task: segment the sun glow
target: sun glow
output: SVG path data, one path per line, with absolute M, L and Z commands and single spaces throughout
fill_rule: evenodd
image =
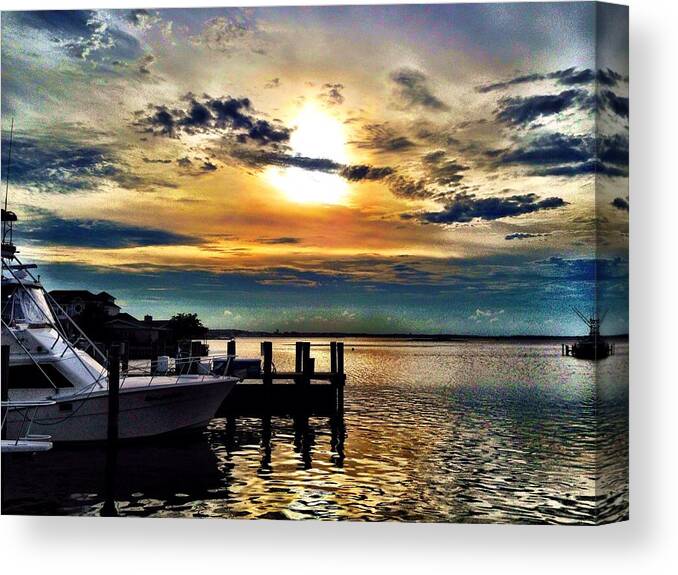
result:
M 296 127 L 290 138 L 290 144 L 294 154 L 308 158 L 330 160 L 339 164 L 347 164 L 345 131 L 342 123 L 312 104 L 304 107 L 293 123 Z M 340 204 L 346 200 L 349 186 L 345 179 L 336 174 L 293 167 L 282 168 L 272 167 L 265 172 L 266 179 L 290 200 L 299 203 Z

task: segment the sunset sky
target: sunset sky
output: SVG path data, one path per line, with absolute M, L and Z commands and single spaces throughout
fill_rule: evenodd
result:
M 602 331 L 621 334 L 628 330 L 628 9 L 587 3 L 549 3 L 227 9 L 196 9 L 2 13 L 2 150 L 4 178 L 10 120 L 15 122 L 8 206 L 20 216 L 16 237 L 24 260 L 37 262 L 46 289 L 109 290 L 128 313 L 166 317 L 178 311 L 197 312 L 209 327 L 292 330 L 501 334 L 576 334 L 585 329 L 570 308 L 610 310 Z

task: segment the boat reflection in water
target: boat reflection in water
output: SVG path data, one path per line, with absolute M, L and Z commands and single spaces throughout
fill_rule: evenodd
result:
M 628 344 L 617 338 L 616 353 L 603 362 L 565 361 L 554 341 L 532 342 L 478 341 L 430 342 L 355 337 L 350 343 L 344 430 L 326 417 L 261 419 L 240 416 L 237 420 L 218 417 L 191 443 L 120 446 L 113 498 L 119 515 L 334 520 L 590 524 L 613 521 L 628 517 Z M 91 515 L 105 511 L 105 451 L 66 451 L 59 447 L 33 458 L 16 458 L 11 467 L 3 465 L 4 513 Z M 288 370 L 295 363 L 295 338 L 275 338 L 278 370 Z M 329 339 L 312 340 L 320 371 L 330 364 Z M 255 357 L 261 347 L 259 338 L 241 338 L 237 344 L 244 357 Z M 220 354 L 227 343 L 211 339 L 210 348 Z
M 259 419 L 249 418 L 243 422 L 233 418 L 217 420 L 213 433 L 187 435 L 159 440 L 123 444 L 112 454 L 103 446 L 96 444 L 60 446 L 38 457 L 3 455 L 3 513 L 41 515 L 90 515 L 228 517 L 243 515 L 242 511 L 231 508 L 238 497 L 231 494 L 232 474 L 238 454 L 244 450 L 258 449 L 261 454 L 257 476 L 266 477 L 274 472 L 272 458 L 274 441 L 271 417 Z M 326 422 L 318 421 L 311 424 L 306 416 L 287 421 L 293 428 L 283 438 L 293 437 L 294 452 L 298 455 L 299 470 L 312 470 L 316 437 L 316 424 L 327 426 Z M 343 426 L 331 418 L 329 425 L 333 465 L 340 467 L 343 463 Z

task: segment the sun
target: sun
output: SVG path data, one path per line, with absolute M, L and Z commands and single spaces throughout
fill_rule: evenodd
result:
M 346 164 L 348 160 L 346 153 L 346 137 L 343 124 L 338 120 L 313 104 L 308 104 L 301 111 L 292 124 L 296 126 L 290 138 L 290 146 L 295 154 L 308 158 L 330 160 L 339 164 Z M 349 189 L 348 182 L 338 175 L 321 171 L 313 171 L 296 167 L 271 167 L 265 173 L 265 178 L 291 201 L 299 203 L 340 204 L 345 202 Z

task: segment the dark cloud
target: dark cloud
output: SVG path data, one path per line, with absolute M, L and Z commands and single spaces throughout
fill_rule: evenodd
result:
M 601 100 L 606 107 L 614 113 L 622 118 L 627 119 L 629 118 L 629 98 L 625 97 L 621 97 L 609 90 L 604 90 L 601 94 Z
M 65 219 L 48 210 L 33 210 L 29 211 L 30 215 L 17 230 L 16 235 L 21 239 L 59 246 L 99 248 L 107 248 L 111 249 L 158 245 L 185 245 L 199 243 L 196 238 L 182 235 L 167 231 L 131 225 L 107 220 L 89 219 Z
M 426 168 L 428 179 L 433 183 L 444 186 L 458 184 L 464 177 L 463 172 L 470 168 L 460 163 L 455 159 L 447 160 L 445 151 L 439 150 L 427 154 L 422 158 L 422 162 Z
M 530 172 L 529 175 L 540 176 L 551 176 L 572 177 L 582 175 L 598 174 L 613 177 L 622 177 L 628 175 L 625 170 L 605 164 L 597 160 L 590 160 L 578 164 L 553 166 L 536 169 Z
M 417 145 L 408 138 L 397 133 L 387 124 L 383 123 L 368 124 L 363 127 L 364 136 L 363 139 L 351 142 L 361 149 L 367 149 L 383 153 L 400 152 L 414 147 Z
M 616 208 L 623 211 L 629 211 L 629 202 L 625 199 L 620 197 L 616 197 L 611 203 L 611 205 Z
M 410 68 L 402 68 L 391 73 L 390 78 L 396 85 L 396 94 L 401 104 L 407 108 L 418 107 L 436 111 L 445 111 L 450 108 L 432 93 L 428 85 L 428 78 L 420 71 Z
M 394 175 L 388 177 L 387 181 L 389 189 L 395 196 L 407 199 L 429 199 L 435 192 L 430 189 L 425 179 L 415 179 L 401 175 Z
M 259 169 L 269 166 L 288 167 L 296 167 L 311 171 L 334 172 L 341 170 L 344 166 L 332 160 L 321 158 L 314 158 L 258 149 L 244 147 L 242 148 L 235 148 L 229 152 L 230 156 L 249 167 Z
M 350 181 L 373 180 L 381 180 L 393 174 L 394 170 L 390 167 L 375 167 L 367 165 L 350 165 L 342 168 L 339 173 L 341 176 Z
M 301 238 L 284 236 L 282 237 L 266 238 L 262 238 L 257 241 L 260 243 L 270 245 L 284 245 L 297 244 L 301 243 Z
M 592 136 L 575 136 L 558 133 L 551 133 L 534 138 L 523 144 L 504 150 L 493 150 L 486 154 L 500 164 L 511 164 L 531 166 L 530 175 L 543 176 L 576 176 L 596 173 L 602 175 L 614 177 L 627 175 L 628 157 L 628 138 L 620 134 L 609 136 L 600 136 L 596 139 Z
M 274 89 L 280 87 L 281 83 L 280 78 L 277 77 L 272 79 L 264 85 L 265 90 L 266 89 Z
M 588 160 L 593 155 L 592 139 L 587 136 L 574 136 L 558 133 L 552 133 L 540 136 L 522 145 L 503 151 L 491 152 L 504 164 L 517 164 L 536 165 L 560 163 L 582 162 Z
M 522 126 L 527 125 L 538 119 L 561 113 L 571 107 L 584 105 L 588 100 L 588 94 L 585 90 L 577 89 L 568 89 L 557 94 L 545 95 L 539 95 L 524 97 L 504 97 L 499 100 L 495 115 L 498 120 L 513 126 Z
M 604 70 L 600 69 L 596 72 L 589 68 L 579 70 L 573 67 L 566 69 L 560 70 L 548 73 L 536 73 L 518 76 L 508 80 L 492 83 L 477 87 L 475 90 L 481 93 L 486 93 L 507 88 L 516 85 L 530 83 L 547 80 L 555 80 L 559 84 L 567 86 L 590 84 L 595 80 L 601 85 L 608 87 L 613 87 L 624 81 L 624 78 L 619 74 L 609 69 Z
M 446 150 L 436 150 L 425 154 L 422 158 L 422 162 L 426 164 L 437 164 L 446 157 Z
M 345 99 L 342 93 L 344 85 L 340 83 L 325 83 L 323 86 L 323 91 L 317 96 L 322 100 L 329 105 L 342 105 Z
M 459 193 L 439 212 L 426 212 L 421 217 L 422 221 L 437 224 L 468 223 L 475 219 L 488 220 L 495 220 L 503 218 L 517 216 L 542 210 L 553 209 L 565 206 L 567 202 L 557 197 L 550 197 L 542 200 L 535 194 L 516 195 L 508 197 L 494 197 L 478 198 L 473 194 Z
M 188 94 L 182 99 L 185 103 L 171 109 L 164 105 L 151 105 L 145 110 L 136 111 L 133 125 L 144 131 L 165 136 L 176 137 L 183 133 L 219 133 L 227 137 L 234 138 L 240 143 L 253 143 L 264 146 L 271 144 L 275 145 L 289 141 L 291 130 L 276 122 L 271 122 L 257 116 L 248 98 L 233 98 L 229 96 L 218 98 L 212 98 L 206 95 L 199 99 L 192 94 Z
M 144 163 L 153 164 L 168 164 L 172 163 L 172 159 L 154 159 L 143 156 L 142 160 Z
M 218 168 L 217 166 L 208 160 L 207 160 L 205 161 L 204 161 L 201 167 L 202 170 L 208 172 L 216 171 Z
M 539 237 L 545 237 L 551 234 L 539 233 L 516 232 L 506 235 L 504 239 L 507 240 L 521 240 L 534 238 Z
M 104 183 L 115 183 L 124 188 L 133 189 L 143 188 L 149 185 L 159 185 L 172 186 L 169 182 L 147 180 L 131 172 L 125 164 L 119 160 L 110 147 L 99 143 L 82 140 L 71 139 L 63 134 L 40 138 L 25 134 L 14 134 L 11 173 L 12 184 L 31 188 L 42 192 L 63 193 L 95 191 Z M 3 134 L 2 146 L 5 150 L 8 144 L 6 140 L 7 134 Z M 7 166 L 3 163 L 3 173 Z

